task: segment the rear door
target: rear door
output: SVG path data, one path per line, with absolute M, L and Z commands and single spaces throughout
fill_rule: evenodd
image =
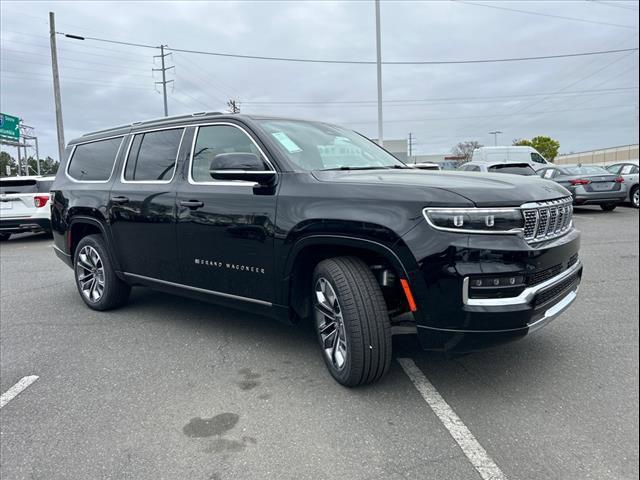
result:
M 123 271 L 134 276 L 176 282 L 180 281 L 177 265 L 176 243 L 175 176 L 176 167 L 181 154 L 187 150 L 184 140 L 185 127 L 172 127 L 132 133 L 127 140 L 127 149 L 122 168 L 111 189 L 108 207 L 113 242 Z
M 211 161 L 217 155 L 223 153 L 253 153 L 263 160 L 265 170 L 275 170 L 258 141 L 246 128 L 234 123 L 222 122 L 197 126 L 190 161 L 177 193 L 179 261 L 185 284 L 217 295 L 261 302 L 272 302 L 274 294 L 274 247 L 276 200 L 276 193 L 256 190 L 254 182 L 240 181 L 214 181 L 209 174 Z
M 5 179 L 0 180 L 0 218 L 22 218 L 29 217 L 35 213 L 36 209 L 34 198 L 38 191 L 37 183 L 36 179 L 30 178 L 23 179 L 19 178 Z

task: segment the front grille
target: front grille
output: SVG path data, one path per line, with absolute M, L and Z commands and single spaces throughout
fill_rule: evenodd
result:
M 543 270 L 537 271 L 531 274 L 527 278 L 527 286 L 534 286 L 544 282 L 559 274 L 564 270 L 562 264 L 559 264 Z
M 566 233 L 571 227 L 573 209 L 571 196 L 566 198 L 532 204 L 528 204 L 523 207 L 523 213 L 525 221 L 524 230 L 525 240 L 529 243 L 533 243 L 556 238 Z
M 534 303 L 535 307 L 539 307 L 555 299 L 569 289 L 574 286 L 579 277 L 579 272 L 576 272 L 560 282 L 538 294 L 535 299 Z

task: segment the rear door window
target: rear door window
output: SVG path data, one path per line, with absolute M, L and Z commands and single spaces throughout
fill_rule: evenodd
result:
M 166 183 L 170 182 L 174 174 L 177 158 L 184 129 L 180 128 L 142 133 L 135 135 L 132 141 L 126 163 L 123 176 L 124 180 L 130 182 L 153 182 Z
M 77 145 L 74 150 L 67 171 L 68 175 L 75 180 L 82 181 L 106 182 L 110 178 L 123 137 L 114 138 Z

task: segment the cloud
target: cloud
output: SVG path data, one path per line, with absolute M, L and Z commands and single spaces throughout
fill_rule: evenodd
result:
M 55 125 L 48 41 L 48 10 L 55 11 L 58 31 L 156 45 L 244 54 L 375 61 L 375 23 L 373 2 L 150 2 L 70 2 L 5 2 L 0 3 L 1 38 L 0 99 L 4 113 L 19 115 L 36 129 L 42 154 L 57 157 Z M 527 62 L 463 65 L 383 66 L 383 95 L 385 100 L 430 100 L 405 104 L 384 104 L 385 138 L 405 138 L 412 131 L 420 153 L 445 153 L 458 141 L 472 138 L 489 144 L 491 129 L 503 130 L 502 141 L 545 133 L 561 140 L 561 151 L 583 150 L 638 142 L 638 53 Z M 638 46 L 638 14 L 594 2 L 502 2 L 512 8 L 634 26 L 636 30 L 509 12 L 455 2 L 382 2 L 383 60 L 447 60 L 542 55 Z M 243 112 L 272 114 L 330 121 L 348 125 L 370 136 L 377 136 L 376 105 L 328 103 L 376 100 L 376 74 L 374 65 L 303 64 L 211 57 L 176 52 L 167 60 L 177 68 L 168 74 L 175 82 L 169 96 L 170 113 L 224 109 L 227 98 L 239 99 Z M 162 115 L 162 99 L 152 73 L 156 50 L 58 37 L 66 141 L 87 131 Z M 318 101 L 311 105 L 254 104 L 249 102 Z M 556 92 L 561 94 L 534 97 L 525 95 Z M 635 87 L 627 90 L 608 90 L 620 87 Z M 570 93 L 595 89 L 592 93 Z

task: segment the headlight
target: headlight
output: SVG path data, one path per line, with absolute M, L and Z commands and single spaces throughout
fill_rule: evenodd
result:
M 485 209 L 481 208 L 463 208 L 459 209 L 439 208 L 424 208 L 423 213 L 428 223 L 433 227 L 440 230 L 456 232 L 471 233 L 483 233 L 512 234 L 522 232 L 524 228 L 524 219 L 520 209 L 504 208 Z

